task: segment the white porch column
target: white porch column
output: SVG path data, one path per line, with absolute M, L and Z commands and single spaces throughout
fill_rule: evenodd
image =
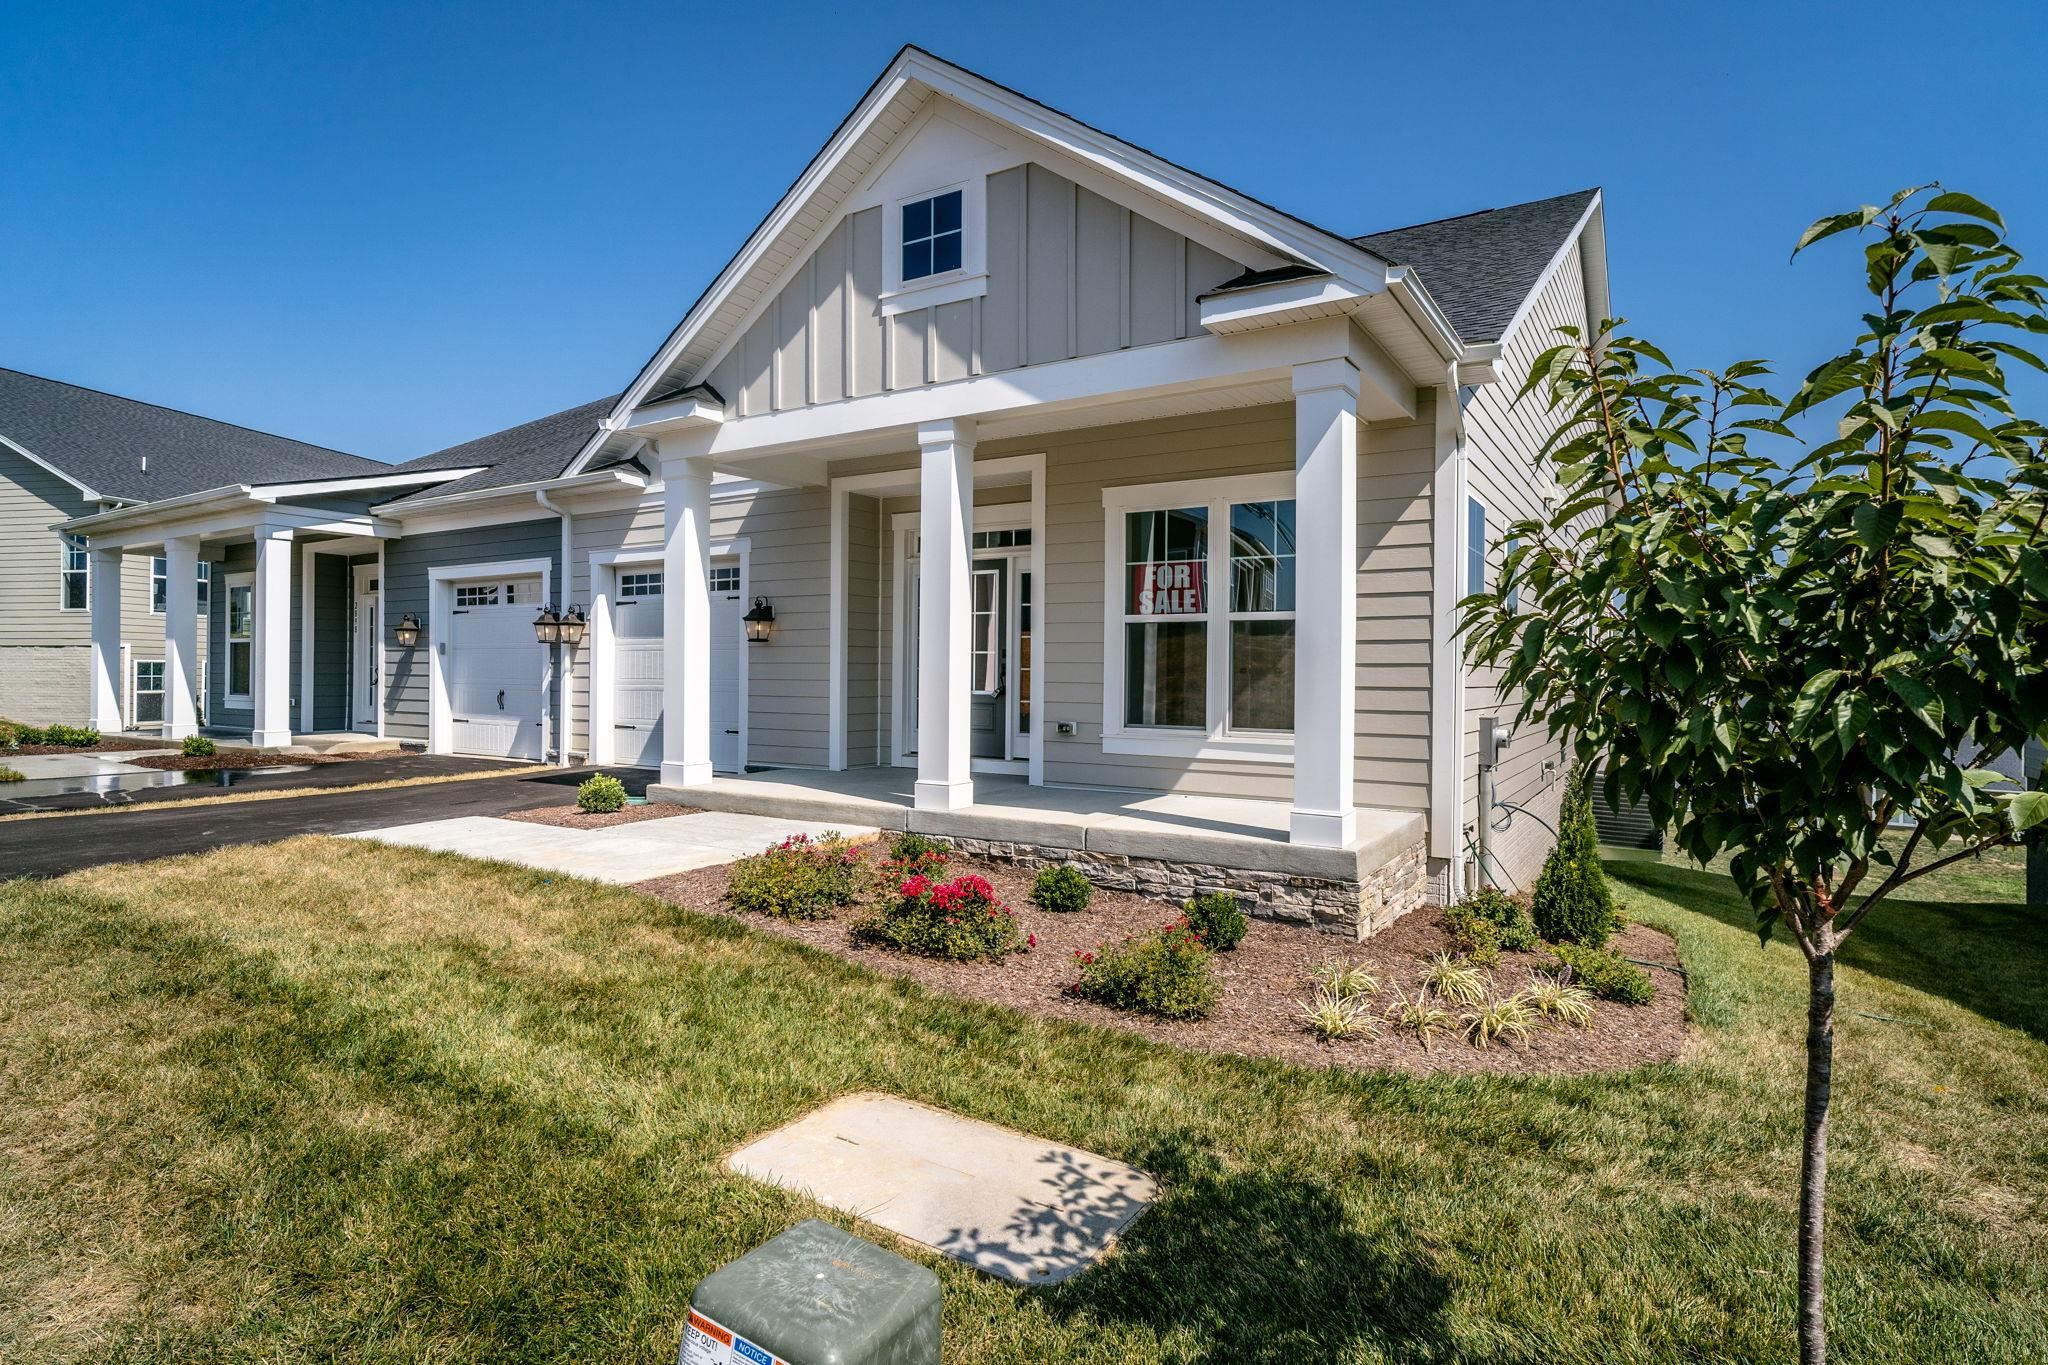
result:
M 974 803 L 971 768 L 971 684 L 970 557 L 972 534 L 975 428 L 970 421 L 956 420 L 921 424 L 919 627 L 918 770 L 913 796 L 916 809 L 956 810 Z
M 198 677 L 197 568 L 200 540 L 196 537 L 167 538 L 164 545 L 167 577 L 164 634 L 165 738 L 176 742 L 197 732 L 195 689 Z
M 122 555 L 118 550 L 89 550 L 88 603 L 90 611 L 91 669 L 89 724 L 103 733 L 114 734 L 124 730 L 121 635 Z
M 254 715 L 251 742 L 260 747 L 276 747 L 290 744 L 291 569 L 293 536 L 290 527 L 259 526 L 255 533 L 256 558 L 252 597 L 252 684 Z
M 664 704 L 661 784 L 669 786 L 702 786 L 713 781 L 709 708 L 710 672 L 709 518 L 712 471 L 710 459 L 701 456 L 660 459 L 665 496 L 663 623 L 664 637 Z
M 1348 359 L 1330 359 L 1295 366 L 1293 374 L 1295 401 L 1297 572 L 1296 579 L 1294 799 L 1290 822 L 1291 842 L 1337 848 L 1351 844 L 1357 831 L 1354 801 L 1357 529 L 1357 438 L 1358 372 Z

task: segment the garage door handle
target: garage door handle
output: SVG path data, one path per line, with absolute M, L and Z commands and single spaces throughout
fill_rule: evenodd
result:
M 497 693 L 497 706 L 500 711 L 505 710 L 505 691 L 501 689 Z

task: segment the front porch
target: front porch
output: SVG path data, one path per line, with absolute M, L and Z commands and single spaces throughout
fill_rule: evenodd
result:
M 1343 848 L 1290 841 L 1290 802 L 1165 792 L 1032 785 L 1024 775 L 976 775 L 971 804 L 948 810 L 921 808 L 916 803 L 917 771 L 909 768 L 871 767 L 835 771 L 779 769 L 713 779 L 707 783 L 652 793 L 711 810 L 919 832 L 947 839 L 965 852 L 1026 865 L 1073 863 L 1099 885 L 1177 900 L 1216 888 L 1238 893 L 1248 912 L 1363 938 L 1427 899 L 1424 817 L 1419 812 L 1357 807 L 1355 836 Z

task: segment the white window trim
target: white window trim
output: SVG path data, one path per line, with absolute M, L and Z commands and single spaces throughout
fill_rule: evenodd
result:
M 62 613 L 75 615 L 89 612 L 91 603 L 91 570 L 92 556 L 89 546 L 84 537 L 76 537 L 83 543 L 81 550 L 85 557 L 85 566 L 83 570 L 74 570 L 69 567 L 71 533 L 59 532 L 60 559 L 59 588 L 57 609 Z M 80 607 L 65 606 L 65 581 L 72 573 L 81 573 L 85 584 L 84 605 Z
M 160 617 L 166 613 L 158 604 L 157 582 L 162 581 L 166 586 L 165 597 L 167 602 L 168 570 L 168 555 L 153 555 L 150 560 L 149 604 L 148 615 Z M 164 566 L 160 573 L 158 568 L 160 564 Z
M 251 649 L 251 677 L 253 686 L 254 669 L 253 664 L 255 603 L 253 592 L 255 577 L 253 572 L 228 573 L 224 578 L 226 596 L 223 601 L 223 639 L 220 664 L 223 693 L 223 706 L 241 709 L 253 709 L 253 693 L 237 693 L 230 690 L 232 648 L 238 638 L 245 638 Z M 232 593 L 237 586 L 246 586 L 251 589 L 250 634 L 246 637 L 232 637 Z
M 1219 584 L 1227 591 L 1229 567 L 1228 536 L 1215 533 L 1226 522 L 1229 504 L 1295 499 L 1294 471 L 1272 473 L 1109 488 L 1104 491 L 1103 707 L 1101 750 L 1105 753 L 1292 765 L 1295 735 L 1266 731 L 1231 732 L 1226 726 L 1229 673 L 1229 612 L 1212 610 L 1202 618 L 1210 630 L 1207 675 L 1210 721 L 1206 731 L 1125 725 L 1124 712 L 1124 640 L 1125 514 L 1199 505 L 1210 507 L 1209 581 L 1212 601 Z M 1312 570 L 1297 561 L 1297 575 Z M 1220 640 L 1216 638 L 1218 619 L 1224 623 Z
M 139 716 L 139 703 L 144 691 L 141 685 L 141 671 L 144 667 L 153 666 L 159 670 L 158 686 L 152 691 L 162 699 L 163 715 L 149 724 L 166 725 L 169 721 L 168 671 L 162 658 L 147 659 L 134 657 L 130 662 L 129 715 L 130 728 L 134 728 L 143 723 Z
M 884 287 L 879 299 L 879 310 L 883 317 L 986 295 L 988 288 L 986 237 L 986 176 L 977 174 L 961 181 L 922 189 L 889 199 L 884 216 Z M 906 205 L 957 190 L 962 194 L 962 268 L 906 282 L 902 279 L 902 212 Z

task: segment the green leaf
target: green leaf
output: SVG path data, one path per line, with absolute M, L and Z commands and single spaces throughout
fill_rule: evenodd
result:
M 1944 191 L 1931 199 L 1926 206 L 1927 211 L 1937 213 L 1957 213 L 1991 223 L 2002 230 L 2005 226 L 2003 219 L 1995 210 L 1970 195 L 1955 191 Z
M 1857 539 L 1867 550 L 1876 551 L 1890 543 L 1904 516 L 1905 508 L 1902 502 L 1892 501 L 1881 504 L 1863 502 L 1855 507 L 1852 514 Z
M 1793 734 L 1802 735 L 1806 732 L 1828 696 L 1843 675 L 1840 669 L 1823 670 L 1809 679 L 1797 695 L 1791 710 L 1790 727 Z
M 2017 792 L 2007 801 L 2007 810 L 2014 832 L 2024 832 L 2048 820 L 2048 791 L 2036 791 Z
M 1874 221 L 1879 211 L 1875 206 L 1865 205 L 1858 210 L 1834 215 L 1817 220 L 1802 233 L 1793 250 L 1793 257 L 1810 245 L 1841 232 L 1864 227 Z

